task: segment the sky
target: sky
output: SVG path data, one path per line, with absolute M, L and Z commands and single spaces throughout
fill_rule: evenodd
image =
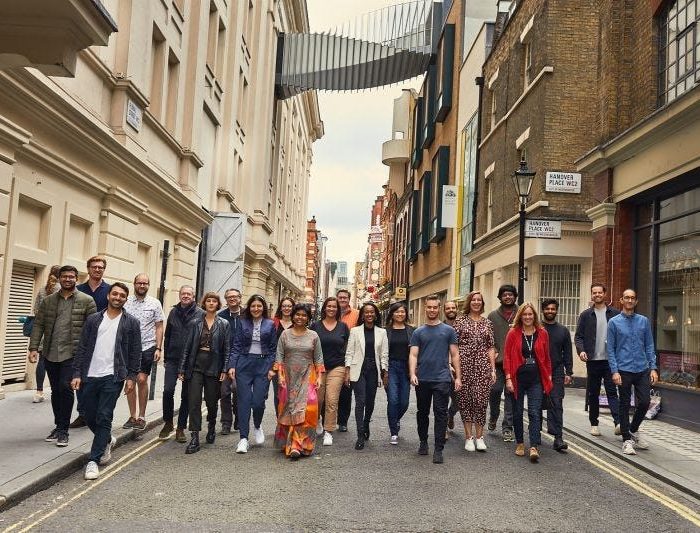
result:
M 382 142 L 391 139 L 393 100 L 400 96 L 403 88 L 418 88 L 418 82 L 414 80 L 390 87 L 360 92 L 337 93 L 319 92 L 320 113 L 324 123 L 325 135 L 313 145 L 308 218 L 316 217 L 318 229 L 327 237 L 327 260 L 348 261 L 350 273 L 355 261 L 363 260 L 367 245 L 371 208 L 376 197 L 382 194 L 382 185 L 388 180 L 389 168 L 381 163 Z M 307 0 L 311 31 L 326 31 L 358 16 L 397 2 L 394 0 Z

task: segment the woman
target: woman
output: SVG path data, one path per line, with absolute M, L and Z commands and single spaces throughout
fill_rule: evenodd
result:
M 391 436 L 390 441 L 391 445 L 397 445 L 401 419 L 408 409 L 410 394 L 410 383 L 408 367 L 409 342 L 414 328 L 407 323 L 408 309 L 405 302 L 396 302 L 390 306 L 387 317 L 387 325 L 386 332 L 388 340 L 388 373 L 387 380 L 384 384 L 386 389 L 388 405 L 387 410 L 388 420 Z
M 325 371 L 319 392 L 319 402 L 323 416 L 323 446 L 329 446 L 333 444 L 333 433 L 337 424 L 339 398 L 344 383 L 345 369 L 345 356 L 350 329 L 340 320 L 340 308 L 336 297 L 328 297 L 324 302 L 321 309 L 322 320 L 315 322 L 310 328 L 317 333 L 320 340 Z
M 552 388 L 551 365 L 549 353 L 549 341 L 547 332 L 540 324 L 535 306 L 529 302 L 521 305 L 516 314 L 512 328 L 507 334 L 504 351 L 504 371 L 507 390 L 515 396 L 513 417 L 516 442 L 516 455 L 524 457 L 523 421 L 524 397 L 528 399 L 529 442 L 530 448 L 529 455 L 531 462 L 537 462 L 539 458 L 538 446 L 540 445 L 541 409 L 544 394 L 548 394 Z
M 490 396 L 491 387 L 496 381 L 495 361 L 496 355 L 494 341 L 493 325 L 488 319 L 482 316 L 484 311 L 484 302 L 482 294 L 474 290 L 466 297 L 466 306 L 467 314 L 457 318 L 453 326 L 457 333 L 460 359 L 460 372 L 462 387 L 457 393 L 458 404 L 465 431 L 465 450 L 472 452 L 476 450 L 484 452 L 487 448 L 483 436 L 486 414 Z
M 370 436 L 370 422 L 374 407 L 377 388 L 381 386 L 388 369 L 388 341 L 386 331 L 380 327 L 380 317 L 378 309 L 374 303 L 364 303 L 361 308 L 358 319 L 358 326 L 351 328 L 345 360 L 345 381 L 346 385 L 352 384 L 355 397 L 355 414 L 357 429 L 357 440 L 355 444 L 355 450 L 362 450 Z
M 200 303 L 206 314 L 195 316 L 188 326 L 187 337 L 179 367 L 178 377 L 183 383 L 187 380 L 189 404 L 189 428 L 191 432 L 191 440 L 185 451 L 186 455 L 200 451 L 199 434 L 202 422 L 201 406 L 203 391 L 207 410 L 208 431 L 206 437 L 206 443 L 213 444 L 215 440 L 217 412 L 221 384 L 225 376 L 224 370 L 230 348 L 230 326 L 227 320 L 217 315 L 222 306 L 220 296 L 214 292 L 207 292 Z
M 48 278 L 45 285 L 37 293 L 35 300 L 33 311 L 33 316 L 36 316 L 40 305 L 45 298 L 60 289 L 60 284 L 58 280 L 60 265 L 55 265 L 51 267 Z M 43 386 L 46 374 L 43 355 L 42 356 L 43 347 L 41 342 L 38 350 L 39 354 L 36 369 L 36 391 L 33 397 L 32 403 L 39 403 L 44 401 Z
M 279 339 L 275 364 L 269 374 L 270 380 L 275 372 L 278 376 L 280 388 L 280 399 L 278 423 L 275 435 L 275 445 L 280 447 L 287 457 L 297 459 L 303 455 L 308 456 L 313 453 L 316 439 L 316 431 L 319 415 L 318 391 L 324 371 L 321 343 L 317 333 L 306 328 L 312 316 L 307 305 L 297 303 L 293 309 L 293 326 L 283 332 Z
M 276 332 L 276 339 L 278 341 L 283 331 L 292 327 L 292 311 L 295 305 L 295 301 L 290 297 L 285 297 L 280 300 L 273 319 Z M 275 375 L 272 380 L 272 384 L 274 404 L 276 415 L 278 415 L 279 396 L 278 389 L 279 388 L 277 375 Z
M 249 432 L 251 409 L 253 414 L 255 444 L 262 445 L 266 439 L 261 427 L 269 385 L 269 372 L 274 362 L 277 340 L 274 322 L 268 318 L 268 306 L 262 295 L 253 295 L 249 299 L 241 315 L 240 324 L 234 336 L 228 366 L 229 377 L 236 380 L 238 395 L 238 415 L 240 439 L 235 453 L 247 453 L 249 446 Z

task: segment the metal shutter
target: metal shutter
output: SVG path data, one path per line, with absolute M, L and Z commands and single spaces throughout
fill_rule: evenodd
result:
M 34 295 L 34 283 L 35 271 L 33 267 L 20 264 L 13 264 L 12 274 L 10 284 L 10 296 L 7 317 L 4 356 L 2 375 L 2 380 L 24 380 L 26 371 L 28 338 L 22 335 L 22 324 L 18 322 L 19 317 L 31 315 L 32 311 Z

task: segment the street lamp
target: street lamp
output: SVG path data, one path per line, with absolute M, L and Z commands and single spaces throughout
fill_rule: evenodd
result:
M 526 277 L 524 252 L 525 246 L 525 237 L 526 207 L 536 172 L 529 169 L 523 156 L 518 169 L 514 173 L 512 178 L 519 198 L 519 246 L 518 269 L 518 303 L 522 304 L 524 300 L 524 284 Z

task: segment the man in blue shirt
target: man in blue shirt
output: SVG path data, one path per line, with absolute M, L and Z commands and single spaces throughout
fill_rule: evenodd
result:
M 658 379 L 654 342 L 650 322 L 645 316 L 635 313 L 637 302 L 636 290 L 626 289 L 621 299 L 622 312 L 608 321 L 607 344 L 608 359 L 613 381 L 619 388 L 620 394 L 619 414 L 623 443 L 622 452 L 630 456 L 636 454 L 635 448 L 646 450 L 649 446 L 637 433 L 650 404 L 650 388 Z M 636 408 L 631 424 L 629 418 L 631 391 L 633 385 L 635 390 Z
M 409 367 L 410 379 L 416 390 L 418 431 L 420 442 L 418 453 L 422 455 L 428 455 L 428 441 L 429 415 L 431 404 L 433 402 L 435 446 L 432 463 L 442 464 L 448 415 L 448 405 L 452 380 L 450 369 L 450 360 L 455 370 L 460 368 L 456 331 L 450 326 L 441 322 L 439 318 L 440 308 L 440 298 L 436 295 L 430 295 L 425 300 L 426 323 L 414 331 L 410 340 Z M 458 390 L 462 387 L 458 372 L 455 378 L 454 389 Z

